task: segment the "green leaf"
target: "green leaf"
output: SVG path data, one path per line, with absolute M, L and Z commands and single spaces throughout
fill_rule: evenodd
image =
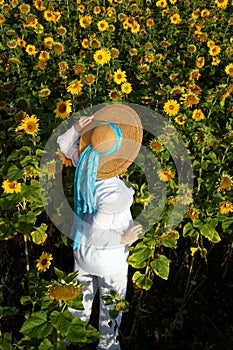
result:
M 49 349 L 53 350 L 54 348 L 54 347 L 49 339 L 44 339 L 41 343 L 38 348 L 38 350 L 51 350 Z
M 156 260 L 151 261 L 150 265 L 155 273 L 155 274 L 164 279 L 167 280 L 169 275 L 169 260 L 166 256 L 162 255 L 157 255 L 155 259 Z
M 146 276 L 146 275 L 141 273 L 138 271 L 136 271 L 132 277 L 132 280 L 135 285 L 141 289 L 148 290 L 150 289 L 153 283 L 151 279 Z
M 34 225 L 36 221 L 36 216 L 34 212 L 30 211 L 27 214 L 23 215 L 21 213 L 17 212 L 16 211 L 13 215 L 12 221 L 14 225 L 15 228 L 20 232 L 24 234 L 26 234 L 30 232 Z
M 139 269 L 145 267 L 148 259 L 152 256 L 152 249 L 151 249 L 142 242 L 139 242 L 134 249 L 132 255 L 130 255 L 127 261 L 129 264 L 135 268 Z
M 214 243 L 217 243 L 221 241 L 221 239 L 218 233 L 215 229 L 211 223 L 205 223 L 200 229 L 201 234 L 205 237 L 210 241 Z
M 13 349 L 12 344 L 13 344 L 12 340 L 12 336 L 11 333 L 5 333 L 4 332 L 3 337 L 0 338 L 0 349 L 3 350 L 11 350 Z
M 16 165 L 12 165 L 8 170 L 7 177 L 9 181 L 13 181 L 23 178 L 23 171 L 19 169 Z
M 55 328 L 60 332 L 62 336 L 69 340 L 72 343 L 89 343 L 96 340 L 100 338 L 99 332 L 95 328 L 91 326 L 86 324 L 85 322 L 78 318 L 73 316 L 67 309 L 64 313 L 59 313 L 58 311 L 54 311 L 51 315 L 51 320 Z
M 47 238 L 47 234 L 45 232 L 47 229 L 47 224 L 43 223 L 42 223 L 40 227 L 39 227 L 34 231 L 31 232 L 31 236 L 34 243 L 39 245 L 44 243 L 45 242 Z
M 80 295 L 79 293 L 75 298 L 71 299 L 65 300 L 66 305 L 74 309 L 81 310 L 83 310 L 84 309 L 82 301 L 83 299 L 83 295 L 80 291 Z
M 11 307 L 9 306 L 1 307 L 0 305 L 0 319 L 4 317 L 10 316 L 16 314 L 18 311 L 19 310 L 15 307 Z
M 184 237 L 188 236 L 192 237 L 196 235 L 197 232 L 196 231 L 193 227 L 192 223 L 190 222 L 188 222 L 188 224 L 187 222 L 183 228 L 183 235 Z
M 174 231 L 176 230 L 167 233 L 164 233 L 160 238 L 161 245 L 162 245 L 169 248 L 176 248 L 177 246 L 177 240 L 179 239 L 179 235 L 178 231 Z
M 31 317 L 25 321 L 20 330 L 20 332 L 27 336 L 31 338 L 42 339 L 46 338 L 52 331 L 53 327 L 53 324 L 47 320 L 47 316 L 45 312 L 42 311 L 38 311 L 31 315 Z
M 112 319 L 115 320 L 119 314 L 119 311 L 114 308 L 110 308 L 109 310 L 109 314 Z

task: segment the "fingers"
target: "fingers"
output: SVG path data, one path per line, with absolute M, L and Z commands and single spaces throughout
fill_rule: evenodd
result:
M 88 117 L 84 116 L 81 116 L 78 122 L 75 126 L 76 131 L 78 132 L 82 132 L 82 130 L 88 126 L 92 121 L 94 117 L 94 115 L 92 115 Z

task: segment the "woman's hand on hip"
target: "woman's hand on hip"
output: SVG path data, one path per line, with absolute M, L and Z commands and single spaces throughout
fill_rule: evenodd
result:
M 131 227 L 125 231 L 125 232 L 121 237 L 121 244 L 131 244 L 140 238 L 140 237 L 142 233 L 142 226 L 140 225 L 136 225 L 132 227 Z

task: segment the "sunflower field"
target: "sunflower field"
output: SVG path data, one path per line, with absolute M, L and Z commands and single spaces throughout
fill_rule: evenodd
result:
M 80 111 L 95 105 L 120 102 L 136 104 L 157 112 L 167 120 L 166 138 L 157 138 L 148 132 L 144 134 L 143 144 L 162 167 L 157 172 L 158 180 L 166 190 L 166 200 L 161 214 L 155 224 L 130 248 L 128 293 L 126 300 L 119 300 L 115 294 L 110 295 L 114 311 L 124 311 L 120 335 L 122 350 L 152 349 L 229 350 L 233 348 L 232 295 L 233 291 L 232 262 L 233 236 L 233 154 L 232 150 L 233 132 L 233 0 L 126 0 L 53 0 L 0 0 L 0 92 L 0 173 L 1 177 L 0 216 L 0 350 L 21 349 L 64 349 L 64 338 L 77 345 L 75 349 L 95 349 L 99 337 L 95 309 L 89 325 L 74 317 L 66 310 L 67 306 L 82 308 L 82 289 L 73 268 L 72 249 L 69 238 L 57 229 L 46 213 L 40 191 L 41 161 L 47 141 L 59 125 Z M 194 183 L 192 193 L 178 182 L 177 170 L 166 146 L 166 140 L 172 138 L 175 129 L 179 134 L 191 159 Z M 133 184 L 136 196 L 131 211 L 135 216 L 149 206 L 151 198 L 143 172 L 133 164 L 124 177 Z M 47 164 L 46 175 L 51 184 L 56 181 L 57 167 L 63 166 L 67 199 L 72 205 L 74 168 L 57 147 L 52 160 Z M 178 201 L 177 193 L 182 190 L 182 204 L 188 204 L 188 209 L 177 227 L 169 231 L 166 227 L 169 215 Z

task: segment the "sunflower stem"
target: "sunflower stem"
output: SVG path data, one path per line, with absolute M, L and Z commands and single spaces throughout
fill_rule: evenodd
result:
M 28 273 L 30 269 L 29 260 L 28 248 L 27 235 L 24 235 L 24 246 L 25 250 L 26 266 L 26 270 Z

